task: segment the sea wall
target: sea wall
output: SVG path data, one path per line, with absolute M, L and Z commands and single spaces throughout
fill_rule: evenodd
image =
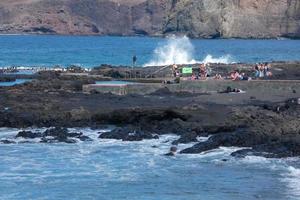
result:
M 289 91 L 291 92 L 299 90 L 300 86 L 300 80 L 263 80 L 243 81 L 239 81 L 221 80 L 223 81 L 215 80 L 208 80 L 206 81 L 183 81 L 179 84 L 169 84 L 149 83 L 141 84 L 119 85 L 102 85 L 92 84 L 83 86 L 83 91 L 87 93 L 93 92 L 106 93 L 110 93 L 118 95 L 137 94 L 143 95 L 152 93 L 160 89 L 164 88 L 168 88 L 172 92 L 185 92 L 196 93 L 217 92 L 224 91 L 227 87 L 236 88 L 246 91 L 250 90 L 253 91 L 257 90 L 264 91 Z

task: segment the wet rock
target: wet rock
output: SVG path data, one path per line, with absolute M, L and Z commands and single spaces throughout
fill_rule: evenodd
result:
M 40 142 L 43 143 L 58 143 L 60 142 L 72 144 L 72 143 L 76 143 L 77 141 L 75 139 L 65 138 L 61 139 L 63 138 L 53 138 L 45 137 L 43 138 L 42 138 Z
M 260 145 L 255 146 L 250 149 L 243 149 L 232 153 L 231 155 L 235 157 L 257 156 L 261 156 L 269 158 L 280 158 L 291 157 L 300 156 L 300 136 L 297 136 L 299 137 L 283 141 L 272 142 Z
M 83 136 L 76 137 L 82 141 L 90 141 L 88 142 L 93 141 L 90 137 L 82 135 Z
M 10 140 L 1 140 L 0 143 L 5 144 L 15 144 L 17 142 Z
M 20 131 L 16 136 L 16 138 L 23 137 L 23 138 L 32 139 L 42 137 L 42 133 L 38 132 L 26 131 Z
M 172 142 L 173 145 L 177 145 L 181 143 L 181 144 L 185 144 L 193 142 L 197 142 L 198 140 L 197 141 L 198 134 L 196 132 L 192 131 L 193 132 L 189 132 L 182 135 L 179 139 Z
M 99 138 L 106 139 L 116 139 L 126 141 L 140 141 L 146 139 L 159 139 L 158 135 L 148 132 L 137 130 L 133 127 L 123 127 L 121 128 L 117 128 L 113 130 L 110 132 L 102 133 L 99 137 Z
M 47 142 L 47 143 L 55 141 L 59 142 L 70 143 L 75 143 L 78 142 L 74 139 L 76 138 L 82 141 L 92 141 L 92 139 L 90 137 L 82 135 L 84 134 L 80 132 L 70 132 L 70 134 L 66 128 L 55 127 L 57 128 L 55 128 L 49 129 L 45 131 L 43 135 L 44 135 L 43 142 Z M 54 139 L 47 139 L 49 136 L 53 138 Z
M 50 136 L 55 137 L 66 137 L 68 136 L 68 132 L 67 128 L 55 127 L 56 128 L 51 128 L 46 130 L 43 134 L 44 137 Z
M 183 150 L 179 153 L 190 154 L 195 154 L 200 153 L 218 148 L 221 146 L 229 147 L 234 146 L 241 147 L 250 146 L 254 144 L 261 143 L 262 143 L 264 139 L 260 135 L 256 135 L 256 136 L 246 132 L 234 132 L 232 133 L 222 133 L 211 136 L 207 141 L 198 143 L 192 147 Z
M 68 143 L 75 143 L 78 141 L 75 139 L 78 139 L 82 141 L 92 141 L 92 139 L 87 136 L 84 136 L 83 133 L 79 132 L 68 132 L 68 129 L 59 127 L 54 127 L 56 128 L 52 128 L 48 129 L 42 133 L 38 132 L 26 131 L 21 131 L 17 134 L 16 138 L 21 137 L 28 139 L 41 138 L 41 142 L 44 143 L 55 143 L 59 142 Z

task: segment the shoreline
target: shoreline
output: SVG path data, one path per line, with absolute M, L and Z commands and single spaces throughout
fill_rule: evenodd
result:
M 197 91 L 193 89 L 189 91 L 169 88 L 177 86 L 172 84 L 168 87 L 160 83 L 156 83 L 161 86 L 153 91 L 143 94 L 135 92 L 123 95 L 116 95 L 109 93 L 103 93 L 94 91 L 87 93 L 83 91 L 83 85 L 92 84 L 100 80 L 122 80 L 114 76 L 124 74 L 129 68 L 115 68 L 111 66 L 104 66 L 94 69 L 84 76 L 80 72 L 74 71 L 68 73 L 56 71 L 45 71 L 34 74 L 33 81 L 10 87 L 0 87 L 0 127 L 26 128 L 31 127 L 57 127 L 56 132 L 38 133 L 19 133 L 24 137 L 43 138 L 45 143 L 59 142 L 72 143 L 72 138 L 83 136 L 67 132 L 62 127 L 70 128 L 75 127 L 88 127 L 95 128 L 107 125 L 114 125 L 118 127 L 110 132 L 99 135 L 100 138 L 115 139 L 120 139 L 124 141 L 139 141 L 145 139 L 154 139 L 161 135 L 173 133 L 181 137 L 172 144 L 196 142 L 197 144 L 190 148 L 182 150 L 178 153 L 200 153 L 223 146 L 252 147 L 252 149 L 234 152 L 232 156 L 241 157 L 249 155 L 257 155 L 267 157 L 289 157 L 300 156 L 300 97 L 299 92 L 300 82 L 297 78 L 300 70 L 296 68 L 299 64 L 278 63 L 271 69 L 284 68 L 284 77 L 281 70 L 274 74 L 274 80 L 263 80 L 254 85 L 256 81 L 218 82 L 219 86 L 213 84 L 219 80 L 200 82 L 194 81 L 178 83 L 181 89 L 185 83 L 188 88 L 201 86 L 205 83 L 209 86 L 206 92 Z M 236 69 L 236 65 L 222 65 L 212 64 L 211 66 L 215 72 L 221 72 L 225 74 L 229 71 Z M 221 93 L 230 84 L 238 84 L 245 89 L 245 93 Z M 170 69 L 166 69 L 157 79 L 166 79 L 172 76 Z M 157 70 L 157 66 L 140 69 L 146 74 Z M 150 82 L 140 86 L 142 90 L 151 86 L 151 78 L 141 78 Z M 210 137 L 206 142 L 197 142 L 196 137 Z M 240 66 L 245 72 L 250 73 L 253 66 L 244 67 Z M 295 86 L 291 87 L 291 80 L 295 80 Z M 51 140 L 44 139 L 49 135 L 53 136 Z M 10 141 L 0 141 L 5 144 Z

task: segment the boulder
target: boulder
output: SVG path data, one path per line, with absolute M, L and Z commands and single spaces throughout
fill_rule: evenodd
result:
M 269 158 L 278 158 L 293 157 L 300 156 L 300 135 L 296 138 L 290 139 L 282 141 L 277 141 L 264 144 L 260 145 L 256 145 L 253 147 L 249 149 L 243 149 L 232 153 L 231 155 L 235 157 L 256 156 L 261 156 Z
M 179 153 L 190 154 L 195 154 L 200 153 L 214 149 L 221 147 L 221 146 L 230 147 L 232 146 L 243 147 L 251 146 L 255 144 L 261 144 L 264 142 L 264 138 L 259 135 L 255 135 L 251 133 L 247 132 L 244 132 L 240 131 L 242 132 L 222 133 L 216 134 L 210 137 L 207 141 L 198 143 L 195 145 L 189 148 L 183 150 Z
M 173 145 L 177 145 L 181 143 L 184 144 L 185 144 L 193 142 L 197 142 L 198 140 L 197 141 L 198 134 L 196 132 L 192 131 L 193 132 L 189 132 L 182 135 L 181 136 L 179 139 L 172 142 Z
M 26 131 L 20 131 L 16 136 L 16 138 L 22 137 L 28 139 L 32 139 L 42 137 L 42 133 L 38 132 Z
M 15 141 L 7 140 L 1 140 L 0 143 L 5 144 L 15 144 L 16 142 Z

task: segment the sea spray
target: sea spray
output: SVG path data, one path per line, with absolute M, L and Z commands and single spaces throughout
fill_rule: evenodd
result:
M 143 66 L 162 66 L 176 64 L 185 64 L 208 63 L 222 63 L 226 64 L 233 63 L 234 61 L 231 55 L 226 55 L 219 57 L 214 57 L 213 55 L 207 54 L 205 58 L 201 61 L 202 60 L 196 60 L 194 54 L 195 56 L 195 50 L 193 45 L 190 39 L 186 36 L 179 37 L 172 35 L 174 36 L 169 36 L 165 42 L 158 45 L 155 49 L 153 53 L 152 60 L 147 63 Z
M 177 64 L 194 64 L 198 62 L 193 58 L 194 51 L 194 47 L 191 42 L 189 38 L 187 36 L 179 37 L 173 36 L 169 36 L 171 37 L 168 37 L 166 42 L 161 44 L 154 50 L 153 57 L 151 61 L 145 64 L 145 66 L 159 66 Z
M 234 61 L 231 55 L 227 55 L 219 57 L 213 57 L 213 56 L 209 54 L 204 58 L 205 59 L 200 62 L 202 63 L 206 63 L 204 64 L 211 63 L 220 63 L 227 64 L 234 63 Z
M 293 166 L 288 166 L 287 168 L 287 172 L 282 174 L 283 178 L 281 180 L 284 184 L 285 182 L 287 189 L 288 187 L 287 194 L 290 198 L 299 199 L 300 199 L 300 169 Z

